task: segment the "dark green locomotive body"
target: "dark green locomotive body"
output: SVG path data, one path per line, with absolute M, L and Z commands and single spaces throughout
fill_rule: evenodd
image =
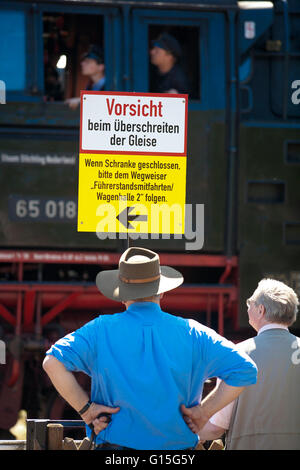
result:
M 6 87 L 6 103 L 0 105 L 0 192 L 0 245 L 2 250 L 76 250 L 118 252 L 125 246 L 117 237 L 100 240 L 94 233 L 77 233 L 77 211 L 79 110 L 70 110 L 63 100 L 77 95 L 86 85 L 80 76 L 80 56 L 90 42 L 99 42 L 103 46 L 106 69 L 106 89 L 116 91 L 151 92 L 154 72 L 149 60 L 149 46 L 161 31 L 168 31 L 180 41 L 183 52 L 183 67 L 189 79 L 188 146 L 186 192 L 186 203 L 194 207 L 204 205 L 204 244 L 198 247 L 197 238 L 142 240 L 135 242 L 163 252 L 207 256 L 207 261 L 194 272 L 186 268 L 189 282 L 200 285 L 219 282 L 222 273 L 218 267 L 213 274 L 202 268 L 211 267 L 210 256 L 220 256 L 228 260 L 237 259 L 235 275 L 229 282 L 234 285 L 239 303 L 239 313 L 234 328 L 246 327 L 248 323 L 245 301 L 263 276 L 274 276 L 284 280 L 299 292 L 300 278 L 300 216 L 299 212 L 300 112 L 299 22 L 300 10 L 297 2 L 215 1 L 198 2 L 104 1 L 85 2 L 60 1 L 54 2 L 1 2 L 1 26 L 5 40 L 1 55 L 0 78 Z M 47 80 L 47 64 L 57 65 L 57 58 L 67 56 L 67 67 L 56 71 L 60 79 L 59 100 Z

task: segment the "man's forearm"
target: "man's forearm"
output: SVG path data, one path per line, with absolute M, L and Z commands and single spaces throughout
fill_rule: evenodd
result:
M 88 395 L 81 387 L 74 376 L 73 373 L 67 370 L 64 365 L 53 356 L 49 355 L 45 359 L 43 363 L 43 367 L 56 389 L 63 398 L 78 412 L 83 408 L 89 399 Z M 121 409 L 118 407 L 112 407 L 97 403 L 92 403 L 91 405 L 81 416 L 85 423 L 89 425 L 93 424 L 95 433 L 97 434 L 107 427 L 110 421 L 104 415 L 112 415 L 118 413 Z
M 59 361 L 53 356 L 46 356 L 46 357 L 43 363 L 43 367 L 59 394 L 77 411 L 81 410 L 86 403 L 89 399 L 87 394 L 78 383 L 72 372 L 68 371 L 63 364 Z
M 208 419 L 218 411 L 223 408 L 238 397 L 245 387 L 237 387 L 228 385 L 222 380 L 219 385 L 212 390 L 212 392 L 205 397 L 199 406 L 200 406 L 202 411 L 208 418 Z
M 201 430 L 200 435 L 200 439 L 205 441 L 206 440 L 212 440 L 217 439 L 223 435 L 226 430 L 220 427 L 216 426 L 209 421 L 208 421 Z

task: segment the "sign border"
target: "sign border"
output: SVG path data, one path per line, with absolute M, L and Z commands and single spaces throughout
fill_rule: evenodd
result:
M 158 93 L 146 93 L 132 92 L 102 91 L 84 90 L 80 90 L 80 131 L 79 154 L 108 154 L 115 155 L 119 154 L 126 155 L 150 155 L 173 156 L 187 156 L 187 129 L 188 107 L 188 94 L 180 94 Z M 82 149 L 82 118 L 83 108 L 82 104 L 83 98 L 85 94 L 106 95 L 112 95 L 116 96 L 120 95 L 124 96 L 151 96 L 167 98 L 185 98 L 185 119 L 184 142 L 184 151 L 179 153 L 171 152 L 156 152 L 152 150 L 148 151 L 122 151 L 104 150 Z

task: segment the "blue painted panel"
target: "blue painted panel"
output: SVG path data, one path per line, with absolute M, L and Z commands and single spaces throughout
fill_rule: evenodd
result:
M 239 51 L 241 55 L 247 51 L 271 25 L 273 22 L 274 17 L 273 8 L 269 7 L 263 8 L 254 9 L 254 7 L 248 9 L 244 7 L 245 8 L 240 9 L 239 28 Z
M 17 91 L 24 90 L 26 86 L 26 70 L 25 51 L 26 47 L 25 14 L 23 11 L 15 11 L 3 10 L 0 15 L 0 42 L 1 46 L 0 51 L 0 79 L 5 82 L 7 91 Z

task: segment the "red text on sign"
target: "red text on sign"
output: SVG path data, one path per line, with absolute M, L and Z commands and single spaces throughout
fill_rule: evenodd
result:
M 158 104 L 153 103 L 152 98 L 148 104 L 141 104 L 141 100 L 138 100 L 136 104 L 122 103 L 115 103 L 115 98 L 109 99 L 111 98 L 106 98 L 107 107 L 108 113 L 110 116 L 114 114 L 118 116 L 122 115 L 123 116 L 133 116 L 156 117 L 162 117 L 162 108 L 163 106 L 161 101 L 158 102 Z

